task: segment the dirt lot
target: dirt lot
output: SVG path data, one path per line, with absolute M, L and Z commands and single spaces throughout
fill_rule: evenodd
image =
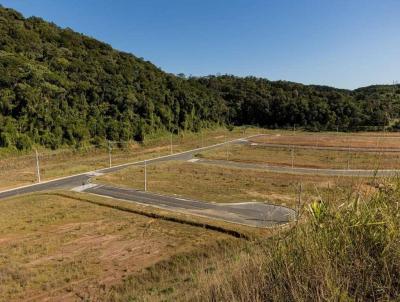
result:
M 69 198 L 45 194 L 43 195 L 31 195 L 5 200 L 0 203 L 0 301 L 48 301 L 74 301 L 78 299 L 96 300 L 113 285 L 118 285 L 124 278 L 173 255 L 184 251 L 186 252 L 228 236 L 223 234 L 196 227 L 146 217 L 84 202 Z M 103 295 L 101 300 L 108 300 Z
M 298 133 L 282 132 L 275 131 L 270 135 L 262 137 L 258 137 L 251 139 L 252 142 L 265 143 L 284 144 L 295 145 L 329 147 L 338 147 L 369 148 L 383 148 L 387 149 L 400 148 L 400 134 L 394 133 L 389 134 L 387 133 L 359 133 L 345 134 L 323 133 L 319 134 L 313 133 L 306 133 L 302 132 Z

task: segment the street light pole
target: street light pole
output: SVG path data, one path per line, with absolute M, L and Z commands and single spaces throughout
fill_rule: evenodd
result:
M 224 142 L 226 146 L 226 159 L 228 162 L 229 155 L 228 150 L 229 152 L 228 148 L 227 137 L 226 134 L 224 140 L 226 142 Z
M 112 142 L 108 141 L 108 145 L 109 157 L 109 168 L 113 167 L 112 166 L 112 158 L 111 150 L 112 146 L 111 148 L 111 143 Z
M 173 152 L 173 136 L 171 135 L 173 135 L 171 131 L 170 140 L 170 153 L 172 156 Z
M 144 191 L 147 191 L 147 160 L 144 160 Z
M 40 172 L 39 157 L 37 149 L 35 149 L 36 161 L 36 166 L 37 178 L 39 184 L 41 181 Z
M 350 168 L 350 141 L 349 139 L 348 152 L 348 157 L 347 166 L 347 170 L 351 169 Z
M 291 154 L 292 164 L 292 169 L 294 169 L 294 146 L 292 146 Z

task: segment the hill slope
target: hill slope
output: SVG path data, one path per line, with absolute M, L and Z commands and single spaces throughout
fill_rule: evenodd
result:
M 373 86 L 352 91 L 320 86 L 312 86 L 280 81 L 274 82 L 253 77 L 241 78 L 230 76 L 191 78 L 187 79 L 166 73 L 150 63 L 132 55 L 114 50 L 111 46 L 68 29 L 62 29 L 37 17 L 25 19 L 19 12 L 0 7 L 0 147 L 16 146 L 20 149 L 28 148 L 33 143 L 41 144 L 54 149 L 64 144 L 73 145 L 86 141 L 143 139 L 144 135 L 160 129 L 171 131 L 182 129 L 197 131 L 201 128 L 224 123 L 261 125 L 269 127 L 302 126 L 312 130 L 339 129 L 358 129 L 365 126 L 381 126 L 399 117 L 400 86 Z
M 64 143 L 71 144 L 91 138 L 100 137 L 115 140 L 141 139 L 145 133 L 160 128 L 172 130 L 178 127 L 193 130 L 215 123 L 221 123 L 226 110 L 224 101 L 203 86 L 163 72 L 152 64 L 129 54 L 115 51 L 108 45 L 67 29 L 61 29 L 38 18 L 24 19 L 19 13 L 9 9 L 0 8 L 0 145 L 6 146 L 31 140 L 54 148 Z

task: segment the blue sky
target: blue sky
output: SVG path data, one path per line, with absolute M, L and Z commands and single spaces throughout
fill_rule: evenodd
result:
M 400 79 L 400 0 L 392 0 L 140 0 L 0 0 L 2 6 L 14 8 L 27 16 L 35 15 L 64 27 L 68 27 L 108 43 L 117 49 L 129 52 L 151 61 L 167 72 L 201 75 L 225 73 L 241 76 L 252 75 L 275 80 L 287 80 L 311 84 L 321 84 L 350 89 L 377 83 L 389 84 Z

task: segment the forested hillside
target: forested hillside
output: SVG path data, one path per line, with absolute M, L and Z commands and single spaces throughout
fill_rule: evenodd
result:
M 179 128 L 194 131 L 217 124 L 250 124 L 270 127 L 301 126 L 311 130 L 340 129 L 356 129 L 362 126 L 381 126 L 398 117 L 400 98 L 400 86 L 376 86 L 350 91 L 318 86 L 308 86 L 287 82 L 272 82 L 264 79 L 227 76 L 196 78 L 185 78 L 166 73 L 150 63 L 131 54 L 116 51 L 111 46 L 68 29 L 62 29 L 37 17 L 26 19 L 18 12 L 0 7 L 0 147 L 15 146 L 20 149 L 29 148 L 33 144 L 40 144 L 52 148 L 89 142 L 95 143 L 105 139 L 114 140 L 143 140 L 144 136 L 157 130 L 175 131 Z
M 252 77 L 241 78 L 232 76 L 211 76 L 200 78 L 192 78 L 194 82 L 198 81 L 224 98 L 229 109 L 228 120 L 236 124 L 255 124 L 267 127 L 292 127 L 296 125 L 311 130 L 334 130 L 338 128 L 343 131 L 352 130 L 367 130 L 382 129 L 383 126 L 387 126 L 400 115 L 400 85 L 372 86 L 351 91 L 322 86 L 306 85 L 283 81 L 274 81 Z
M 130 54 L 115 51 L 108 45 L 67 29 L 61 29 L 38 18 L 25 19 L 18 12 L 0 7 L 0 146 L 16 145 L 22 148 L 34 142 L 55 148 L 63 144 L 73 144 L 90 139 L 103 138 L 114 140 L 142 139 L 144 134 L 162 128 L 173 131 L 179 127 L 193 131 L 217 123 L 223 123 L 226 110 L 223 100 L 198 83 L 192 82 L 163 72 L 152 64 Z

